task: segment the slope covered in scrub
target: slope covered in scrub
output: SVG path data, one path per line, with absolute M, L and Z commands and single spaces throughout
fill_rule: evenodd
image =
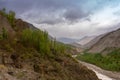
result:
M 15 13 L 11 11 L 8 13 L 5 12 L 5 10 L 1 10 L 3 11 L 0 11 L 0 71 L 1 69 L 0 75 L 2 80 L 98 80 L 98 79 L 94 72 L 88 69 L 84 66 L 81 64 L 80 64 L 70 56 L 67 52 L 68 47 L 65 45 L 61 43 L 56 42 L 56 40 L 53 40 L 49 39 L 49 36 L 47 32 L 45 31 L 40 30 L 31 28 L 29 23 L 23 21 L 19 19 L 15 19 Z

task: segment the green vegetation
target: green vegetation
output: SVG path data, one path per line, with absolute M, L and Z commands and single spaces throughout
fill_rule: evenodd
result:
M 2 33 L 0 35 L 0 40 L 7 39 L 8 38 L 8 34 L 5 28 L 3 26 L 2 31 Z
M 45 32 L 39 30 L 35 30 L 25 29 L 27 30 L 23 30 L 22 35 L 22 40 L 23 44 L 30 46 L 32 46 L 36 48 L 39 52 L 41 52 L 46 53 L 44 52 L 49 52 L 50 48 L 49 50 L 50 42 L 48 38 L 48 34 Z
M 104 56 L 100 54 L 94 54 L 86 53 L 82 55 L 78 55 L 77 58 L 83 61 L 96 65 L 104 69 L 114 71 L 120 71 L 120 49 L 117 49 L 108 54 Z
M 36 49 L 39 53 L 41 53 L 42 56 L 45 56 L 47 53 L 49 55 L 53 53 L 54 54 L 60 53 L 64 53 L 65 49 L 65 45 L 60 43 L 56 42 L 56 40 L 50 40 L 47 32 L 46 31 L 36 30 L 26 29 L 22 31 L 21 42 L 26 46 L 32 47 Z
M 0 12 L 3 16 L 7 17 L 7 18 L 10 23 L 12 27 L 15 27 L 14 22 L 15 24 L 15 12 L 10 10 L 8 13 L 4 7 L 1 11 L 0 9 Z
M 8 38 L 8 34 L 5 28 L 3 26 L 2 31 L 2 33 L 0 35 L 0 39 L 7 39 L 6 41 L 13 41 L 7 44 L 9 45 L 13 45 L 10 47 L 17 47 L 15 46 L 19 43 L 16 43 L 18 40 L 22 43 L 19 44 L 22 44 L 23 46 L 36 49 L 42 56 L 47 56 L 45 55 L 53 56 L 53 54 L 57 54 L 56 55 L 60 53 L 61 54 L 63 53 L 64 54 L 66 50 L 66 49 L 70 48 L 66 45 L 65 45 L 62 43 L 57 42 L 55 38 L 54 40 L 49 39 L 49 35 L 48 35 L 47 31 L 36 30 L 28 29 L 30 28 L 25 29 L 20 32 L 16 32 L 17 36 L 17 37 L 12 38 L 12 40 L 11 40 Z M 3 16 L 7 18 L 13 29 L 14 31 L 15 29 L 15 12 L 11 11 L 6 11 L 6 10 L 4 7 L 1 11 L 0 9 L 0 14 Z
M 9 14 L 8 12 L 7 17 L 12 27 L 16 26 L 14 25 L 15 17 L 15 12 L 13 11 L 9 11 Z
M 11 62 L 8 62 L 6 66 L 9 68 L 9 66 L 16 70 L 16 68 L 19 68 L 20 72 L 15 75 L 17 78 L 22 79 L 29 79 L 25 77 L 32 74 L 32 76 L 33 78 L 28 78 L 32 80 L 33 80 L 34 77 L 35 79 L 34 80 L 42 79 L 47 80 L 87 80 L 91 79 L 98 80 L 97 76 L 90 70 L 80 64 L 73 59 L 70 54 L 66 54 L 69 53 L 71 50 L 71 46 L 67 45 L 64 44 L 56 41 L 56 39 L 51 39 L 47 32 L 46 31 L 38 30 L 34 30 L 30 29 L 28 23 L 25 22 L 21 20 L 20 21 L 21 26 L 18 24 L 17 23 L 16 25 L 17 21 L 15 18 L 15 16 L 14 12 L 12 12 L 6 13 L 6 10 L 4 8 L 3 11 L 0 11 L 0 16 L 1 16 L 6 19 L 3 19 L 4 23 L 2 26 L 6 25 L 6 23 L 11 24 L 11 26 L 8 27 L 7 30 L 5 28 L 1 28 L 1 32 L 0 37 L 1 37 L 0 42 L 0 55 L 4 55 L 3 54 L 8 58 L 4 58 L 4 56 L 1 56 L 4 63 L 7 59 L 8 60 L 12 61 L 12 65 Z M 29 73 L 31 74 L 27 74 L 28 72 L 26 73 L 26 70 L 23 69 L 27 69 L 33 72 Z M 14 35 L 10 34 L 13 30 L 14 32 Z M 16 31 L 15 27 L 18 27 L 19 25 L 19 27 Z M 9 27 L 12 29 L 12 30 L 9 30 Z M 35 77 L 33 75 L 37 75 Z M 25 70 L 22 72 L 20 71 Z M 14 25 L 15 23 L 15 26 Z M 23 24 L 25 25 L 22 25 Z

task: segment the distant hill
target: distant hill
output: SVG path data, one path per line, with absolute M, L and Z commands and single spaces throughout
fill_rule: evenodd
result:
M 97 36 L 86 36 L 84 37 L 78 41 L 77 42 L 78 44 L 82 45 L 82 46 L 86 44 L 96 37 Z
M 82 46 L 84 49 L 88 49 L 93 46 L 96 42 L 98 42 L 100 38 L 104 36 L 106 34 L 102 34 L 102 35 L 97 36 L 94 38 L 90 39 L 90 41 Z
M 66 38 L 57 38 L 57 41 L 62 42 L 66 44 L 70 44 L 78 41 L 78 39 Z
M 75 42 L 74 43 L 70 43 L 70 45 L 71 45 L 78 48 L 82 48 L 82 45 L 79 44 Z
M 80 39 L 76 39 L 66 38 L 58 38 L 57 41 L 62 42 L 66 44 L 69 44 L 74 46 L 75 47 L 83 48 L 87 47 L 87 43 L 88 43 L 96 37 L 97 36 L 86 36 Z M 85 45 L 85 46 L 84 47 L 84 45 Z
M 90 48 L 89 52 L 92 53 L 109 53 L 115 49 L 119 49 L 120 47 L 120 29 L 117 29 L 117 30 L 110 32 L 101 37 L 98 41 L 99 42 L 97 42 Z

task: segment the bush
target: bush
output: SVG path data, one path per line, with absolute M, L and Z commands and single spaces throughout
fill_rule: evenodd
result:
M 8 38 L 8 34 L 6 29 L 3 27 L 2 29 L 2 33 L 0 35 L 0 40 L 7 39 Z
M 77 58 L 83 61 L 91 63 L 96 65 L 104 69 L 114 71 L 120 71 L 120 49 L 116 49 L 118 50 L 115 50 L 107 55 L 105 56 L 100 55 L 102 54 L 94 54 L 86 53 L 82 55 L 78 55 Z
M 15 15 L 16 15 L 14 11 L 12 11 L 6 12 L 6 9 L 4 7 L 1 11 L 0 9 L 0 14 L 6 17 L 10 23 L 12 27 L 15 27 L 14 23 L 15 25 Z
M 50 41 L 49 41 L 47 32 L 39 31 L 41 30 L 37 30 L 25 29 L 27 30 L 23 30 L 22 35 L 22 41 L 24 45 L 31 46 L 35 47 L 40 53 L 45 53 L 50 51 L 49 45 L 50 47 Z
M 55 54 L 60 53 L 60 54 L 65 52 L 66 48 L 65 48 L 64 44 L 56 42 L 56 40 L 50 40 L 47 32 L 46 31 L 36 30 L 26 29 L 22 31 L 21 42 L 26 46 L 33 47 L 40 53 L 41 53 L 42 56 L 45 56 L 47 54 L 49 56 L 53 57 L 52 53 L 53 54 Z

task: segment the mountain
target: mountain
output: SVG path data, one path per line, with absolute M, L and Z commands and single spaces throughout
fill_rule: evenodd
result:
M 65 38 L 57 38 L 57 41 L 62 42 L 66 44 L 70 44 L 78 41 L 77 40 L 77 39 Z
M 67 44 L 69 45 L 73 48 L 70 50 L 70 52 L 72 55 L 76 55 L 84 51 L 84 50 L 80 44 L 76 43 L 70 43 L 72 44 Z
M 72 47 L 71 51 L 69 52 L 73 55 L 77 54 L 83 51 L 84 50 L 82 46 L 83 45 L 81 45 L 78 43 L 76 43 L 80 40 L 79 39 L 75 39 L 67 38 L 60 38 L 56 40 L 63 43 L 64 43 Z
M 77 42 L 78 44 L 83 45 L 87 44 L 89 42 L 97 36 L 86 36 L 84 37 L 78 41 Z
M 117 49 L 119 49 L 120 47 L 120 29 L 117 29 L 117 30 L 110 32 L 106 34 L 99 39 L 97 43 L 96 43 L 90 48 L 89 52 L 92 53 L 109 53 L 114 50 Z
M 86 43 L 88 43 L 96 37 L 97 36 L 86 36 L 80 39 L 76 39 L 66 38 L 58 38 L 57 41 L 62 42 L 66 44 L 69 44 L 75 47 L 84 48 L 88 46 L 83 46 L 88 44 Z
M 94 40 L 93 38 L 93 42 L 95 39 L 96 44 L 95 42 L 94 45 L 92 45 L 89 49 L 84 52 L 86 54 L 79 55 L 78 58 L 79 59 L 86 62 L 93 64 L 102 68 L 103 69 L 111 71 L 115 71 L 118 72 L 119 75 L 120 69 L 120 63 L 119 65 L 120 57 L 120 29 L 117 29 L 117 30 L 110 32 L 106 34 L 101 35 L 100 38 L 98 35 L 97 41 L 98 39 L 97 43 L 95 38 Z M 114 77 L 116 80 L 120 80 L 118 77 L 114 76 Z
M 70 43 L 70 45 L 78 48 L 82 48 L 80 47 L 83 46 L 75 42 L 74 43 Z
M 14 12 L 7 13 L 4 11 L 0 11 L 0 75 L 1 73 L 0 78 L 2 80 L 99 80 L 94 72 L 90 70 L 81 64 L 79 63 L 70 56 L 67 51 L 68 49 L 70 52 L 70 48 L 66 48 L 68 47 L 64 44 L 57 42 L 53 40 L 49 39 L 49 34 L 45 31 L 39 30 L 37 29 L 32 25 L 20 19 L 16 19 L 15 16 Z
M 88 49 L 94 45 L 94 44 L 98 42 L 100 38 L 104 36 L 106 34 L 102 34 L 102 35 L 97 36 L 94 38 L 90 39 L 90 41 L 82 46 L 84 49 Z

